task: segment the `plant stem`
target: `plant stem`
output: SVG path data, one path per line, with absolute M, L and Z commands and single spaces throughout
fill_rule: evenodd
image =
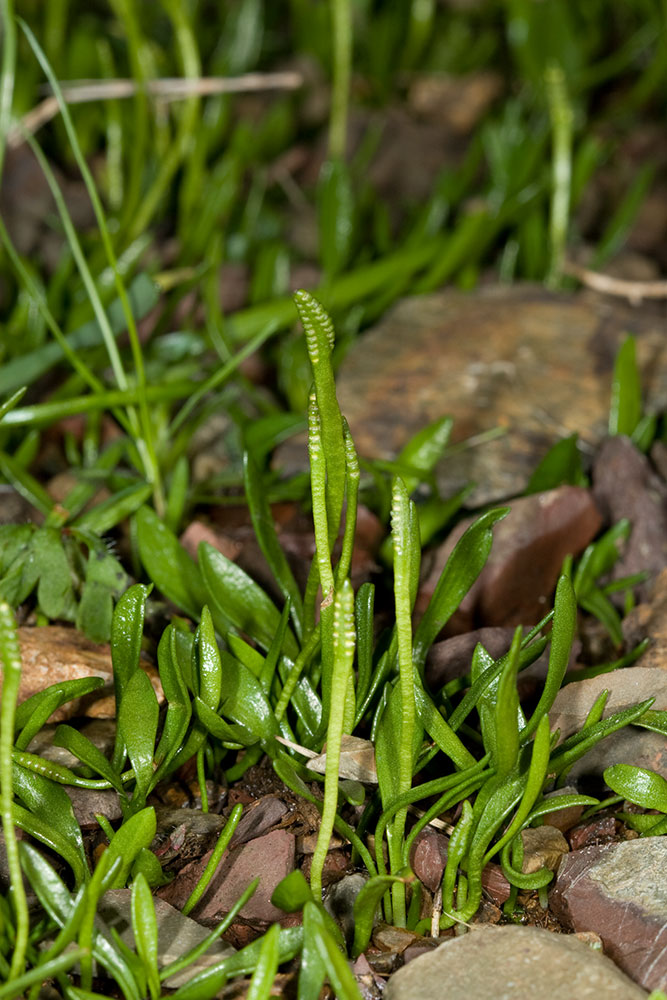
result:
M 29 914 L 23 882 L 14 821 L 12 759 L 15 715 L 21 677 L 21 656 L 14 614 L 9 605 L 3 601 L 0 605 L 0 659 L 3 670 L 3 685 L 0 712 L 0 805 L 16 922 L 14 945 L 10 971 L 10 980 L 24 973 L 29 929 Z
M 329 128 L 329 158 L 344 160 L 346 150 L 347 124 L 353 39 L 351 1 L 347 0 L 331 0 L 332 33 L 333 37 L 333 73 L 331 106 Z
M 328 721 L 324 797 L 321 823 L 311 867 L 311 889 L 316 900 L 320 901 L 322 890 L 322 873 L 334 827 L 338 802 L 338 789 L 341 739 L 343 731 L 347 690 L 351 680 L 355 647 L 354 596 L 350 581 L 346 580 L 336 595 L 334 603 L 334 624 L 333 631 L 334 647 L 331 686 L 331 701 Z
M 2 68 L 0 74 L 0 180 L 2 175 L 7 136 L 9 132 L 14 87 L 16 58 L 16 33 L 12 0 L 0 0 L 0 21 L 3 33 L 2 60 Z
M 551 258 L 547 284 L 557 288 L 561 279 L 568 228 L 572 165 L 573 111 L 568 99 L 563 70 L 560 66 L 554 64 L 546 70 L 545 79 L 552 130 L 552 185 L 550 215 L 550 240 Z
M 410 790 L 412 782 L 413 756 L 412 749 L 416 718 L 412 654 L 412 633 L 411 614 L 412 608 L 411 581 L 413 577 L 410 500 L 404 483 L 398 477 L 394 483 L 392 502 L 392 532 L 394 555 L 394 581 L 397 643 L 398 647 L 399 682 L 401 697 L 401 724 L 399 737 L 401 749 L 399 760 L 398 793 L 403 794 Z M 393 917 L 397 926 L 405 926 L 405 884 L 399 883 L 392 886 Z M 396 847 L 396 859 L 392 858 L 392 873 L 400 854 L 407 812 L 407 806 L 397 811 L 392 824 L 393 842 Z

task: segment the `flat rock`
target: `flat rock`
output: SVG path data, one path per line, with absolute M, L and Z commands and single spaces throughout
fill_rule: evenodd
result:
M 605 951 L 627 974 L 647 989 L 664 989 L 667 984 L 667 886 L 665 882 L 665 870 L 667 866 L 667 837 L 648 837 L 639 839 L 576 851 L 565 858 L 550 896 L 551 906 L 560 920 L 577 931 L 594 931 L 602 940 Z
M 72 802 L 73 810 L 76 819 L 83 830 L 91 830 L 100 827 L 95 815 L 102 814 L 111 824 L 122 818 L 119 795 L 114 789 L 97 789 L 81 788 L 74 786 L 63 786 Z
M 51 716 L 51 721 L 63 721 L 78 715 L 86 715 L 98 718 L 115 718 L 115 703 L 113 695 L 113 676 L 109 644 L 98 644 L 88 639 L 74 628 L 53 625 L 36 627 L 21 626 L 18 631 L 23 666 L 19 694 L 19 703 L 52 684 L 87 677 L 101 677 L 105 685 L 84 698 L 76 699 L 65 704 Z M 160 701 L 165 700 L 158 674 L 152 665 L 143 664 Z M 0 676 L 0 693 L 2 689 L 2 680 Z
M 564 854 L 569 853 L 569 844 L 561 832 L 553 826 L 546 824 L 535 828 L 529 827 L 523 830 L 521 834 L 524 852 L 522 868 L 523 873 L 530 874 L 538 871 L 545 867 L 552 871 L 556 871 Z
M 635 665 L 595 677 L 570 683 L 560 690 L 549 713 L 551 730 L 560 729 L 561 741 L 581 729 L 590 709 L 601 692 L 606 689 L 610 691 L 603 718 L 648 698 L 654 697 L 653 710 L 667 710 L 667 672 Z M 625 727 L 602 740 L 573 766 L 569 776 L 575 778 L 583 774 L 601 774 L 605 768 L 617 763 L 626 763 L 655 770 L 667 778 L 667 746 L 663 735 L 635 727 Z
M 667 488 L 653 472 L 647 459 L 638 451 L 627 437 L 617 436 L 606 439 L 596 456 L 592 471 L 593 490 L 596 502 L 609 526 L 624 518 L 630 519 L 632 527 L 630 537 L 622 548 L 621 556 L 614 566 L 611 575 L 613 580 L 644 571 L 654 574 L 660 572 L 667 563 Z M 650 585 L 648 581 L 637 588 L 644 599 Z
M 275 795 L 266 795 L 245 809 L 230 841 L 230 847 L 235 847 L 264 835 L 283 820 L 288 811 L 287 805 Z
M 271 903 L 271 896 L 278 883 L 294 868 L 295 838 L 285 830 L 279 829 L 230 850 L 215 873 L 206 891 L 192 912 L 197 920 L 208 927 L 213 926 L 220 921 L 256 877 L 260 879 L 257 890 L 240 912 L 240 916 L 245 920 L 266 923 L 278 920 L 285 915 Z M 159 895 L 179 909 L 185 904 L 210 858 L 210 851 L 199 860 L 183 868 L 175 881 L 159 890 Z
M 565 556 L 576 555 L 586 547 L 601 527 L 602 520 L 589 490 L 573 486 L 562 486 L 556 489 L 512 500 L 509 514 L 494 526 L 492 549 L 484 568 L 448 623 L 447 630 L 451 633 L 467 632 L 481 626 L 507 626 L 537 623 L 547 612 Z M 431 571 L 420 586 L 416 604 L 417 610 L 423 612 L 435 589 L 441 573 L 458 540 L 472 521 L 464 520 L 457 525 L 437 551 Z
M 647 994 L 618 970 L 610 959 L 594 951 L 572 935 L 559 935 L 534 927 L 500 926 L 476 925 L 468 934 L 448 940 L 434 951 L 418 957 L 392 976 L 384 994 L 385 1000 L 467 1000 L 472 997 L 499 1000 L 533 1000 L 537 996 L 552 1000 L 638 1000 Z
M 208 930 L 161 899 L 154 896 L 154 903 L 158 927 L 158 967 L 162 969 L 202 942 L 208 934 Z M 128 947 L 134 950 L 135 942 L 131 919 L 131 888 L 107 891 L 99 902 L 96 922 L 99 929 L 108 934 L 113 927 Z M 171 989 L 184 985 L 200 972 L 236 951 L 228 942 L 218 940 L 188 968 L 167 979 L 164 985 Z
M 522 284 L 511 286 L 485 286 L 470 294 L 453 290 L 401 300 L 377 325 L 358 338 L 344 358 L 337 381 L 339 399 L 360 455 L 392 460 L 413 435 L 430 422 L 449 413 L 454 419 L 453 444 L 500 426 L 505 434 L 445 457 L 436 471 L 439 488 L 447 496 L 471 481 L 478 485 L 465 503 L 475 508 L 522 492 L 538 462 L 557 439 L 578 432 L 593 446 L 606 434 L 614 356 L 630 328 L 637 336 L 637 352 L 648 407 L 659 410 L 667 399 L 667 352 L 661 308 L 648 304 L 638 308 L 588 293 L 550 293 L 537 286 Z M 275 464 L 290 472 L 305 467 L 306 455 L 304 443 L 291 443 L 280 448 Z

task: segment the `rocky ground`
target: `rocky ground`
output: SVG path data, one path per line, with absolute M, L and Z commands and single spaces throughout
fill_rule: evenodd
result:
M 653 696 L 655 710 L 667 707 L 667 453 L 660 439 L 645 457 L 625 437 L 605 438 L 613 359 L 627 331 L 636 334 L 648 410 L 662 410 L 667 400 L 663 305 L 622 302 L 587 292 L 555 296 L 533 286 L 491 286 L 469 296 L 453 291 L 403 301 L 349 351 L 340 374 L 339 397 L 361 455 L 393 458 L 418 427 L 447 413 L 455 418 L 453 442 L 469 442 L 444 459 L 436 476 L 443 497 L 472 480 L 477 484 L 465 502 L 470 512 L 508 500 L 512 513 L 497 526 L 490 561 L 429 656 L 427 679 L 435 689 L 467 672 L 474 643 L 481 640 L 494 657 L 508 649 L 514 626 L 538 622 L 550 600 L 564 556 L 579 554 L 599 532 L 626 516 L 634 527 L 613 571 L 615 578 L 646 570 L 649 578 L 636 589 L 638 603 L 622 619 L 623 642 L 616 645 L 596 621 L 583 615 L 566 683 L 553 706 L 550 725 L 565 737 L 581 727 L 598 693 L 609 690 L 606 714 Z M 520 892 L 520 915 L 510 922 L 501 908 L 510 891 L 499 867 L 490 863 L 485 874 L 485 901 L 470 929 L 450 930 L 433 939 L 377 924 L 371 947 L 354 966 L 363 997 L 420 998 L 458 997 L 639 998 L 667 985 L 667 837 L 640 837 L 605 810 L 588 819 L 576 808 L 550 814 L 548 825 L 524 831 L 524 872 L 547 865 L 556 873 L 547 898 Z M 206 935 L 257 874 L 261 885 L 222 941 L 200 961 L 200 968 L 246 943 L 275 921 L 293 923 L 269 899 L 278 881 L 297 866 L 308 876 L 318 818 L 316 809 L 286 790 L 264 762 L 231 787 L 209 783 L 210 812 L 202 813 L 192 769 L 155 798 L 159 826 L 153 848 L 173 880 L 157 893 L 162 965 Z M 109 651 L 59 626 L 21 628 L 24 659 L 23 697 L 53 681 L 93 674 L 107 679 L 106 698 L 72 707 L 86 733 L 104 752 L 114 745 Z M 603 791 L 602 770 L 618 761 L 650 768 L 667 778 L 667 748 L 662 734 L 629 727 L 607 739 L 577 765 L 567 779 L 576 789 Z M 205 509 L 183 537 L 187 547 L 206 537 L 259 578 L 266 572 L 243 510 Z M 555 440 L 578 431 L 592 483 L 522 495 L 536 464 Z M 422 916 L 430 915 L 442 876 L 452 816 L 445 816 L 416 840 L 411 864 L 424 889 Z M 329 905 L 345 926 L 361 879 L 350 867 L 347 844 L 333 839 L 325 871 Z M 239 801 L 246 807 L 225 859 L 189 918 L 179 912 L 203 869 L 228 813 Z M 69 790 L 92 856 L 102 838 L 94 814 L 120 819 L 116 793 Z M 287 503 L 274 511 L 282 541 L 298 571 L 313 552 L 307 519 Z M 382 528 L 367 511 L 361 519 L 355 564 L 356 581 L 377 577 Z M 426 557 L 417 608 L 424 608 L 461 528 L 461 524 Z M 128 937 L 129 889 L 106 896 L 102 919 Z M 354 740 L 347 748 L 348 766 L 372 788 L 374 777 L 371 744 Z M 651 645 L 634 664 L 595 677 L 593 667 L 620 657 L 647 636 Z M 55 726 L 47 726 L 29 749 L 71 765 L 70 755 L 49 743 Z M 535 697 L 546 667 L 540 660 L 520 677 L 522 699 Z M 297 441 L 282 447 L 275 461 L 288 471 L 303 467 L 303 446 Z M 294 974 L 288 968 L 276 982 L 285 997 L 294 990 Z M 243 996 L 245 987 L 237 982 L 223 996 Z M 146 663 L 158 691 L 158 674 Z

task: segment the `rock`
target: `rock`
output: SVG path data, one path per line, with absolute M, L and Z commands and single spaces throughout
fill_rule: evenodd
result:
M 353 909 L 356 899 L 367 880 L 367 876 L 360 873 L 354 873 L 345 876 L 334 884 L 327 893 L 324 899 L 324 907 L 338 923 L 348 944 L 352 942 L 354 935 L 354 922 Z
M 225 824 L 222 816 L 193 809 L 175 809 L 157 808 L 156 813 L 156 832 L 151 847 L 163 867 L 179 869 L 192 860 L 200 858 L 213 846 Z
M 257 890 L 240 912 L 240 917 L 248 921 L 271 923 L 285 915 L 271 903 L 271 896 L 278 883 L 294 868 L 294 837 L 285 830 L 276 830 L 229 851 L 212 878 L 206 891 L 192 912 L 198 922 L 210 927 L 219 922 L 246 889 L 254 878 L 259 877 L 260 881 Z M 185 867 L 174 882 L 158 891 L 161 897 L 180 909 L 187 901 L 210 857 L 210 851 L 199 860 Z
M 616 579 L 644 571 L 659 573 L 667 562 L 667 488 L 651 470 L 648 460 L 638 451 L 627 437 L 616 436 L 607 439 L 598 452 L 592 470 L 593 492 L 597 504 L 609 527 L 623 518 L 629 519 L 632 526 L 631 534 L 611 572 L 611 578 Z M 637 588 L 641 596 L 646 597 L 649 585 L 648 581 Z
M 418 835 L 413 844 L 410 861 L 412 870 L 417 877 L 431 892 L 435 892 L 441 884 L 447 857 L 448 839 L 442 834 L 437 832 L 431 827 L 427 827 Z
M 111 824 L 121 819 L 122 815 L 118 793 L 113 789 L 90 789 L 73 786 L 64 786 L 66 792 L 71 799 L 75 817 L 82 830 L 91 830 L 100 827 L 95 814 L 104 815 Z
M 622 629 L 627 648 L 631 649 L 647 636 L 651 641 L 649 646 L 636 663 L 637 667 L 651 667 L 667 669 L 667 568 L 655 579 L 650 599 L 632 609 L 622 622 Z
M 409 930 L 389 925 L 383 924 L 375 928 L 372 936 L 373 944 L 382 951 L 391 952 L 397 954 L 401 954 L 409 947 L 419 943 L 422 940 L 420 936 Z
M 414 843 L 411 854 L 411 867 L 414 873 L 430 891 L 434 892 L 440 887 L 447 859 L 448 840 L 445 836 L 428 827 L 419 834 Z M 486 893 L 495 904 L 502 905 L 510 896 L 510 885 L 498 864 L 489 861 L 482 873 L 482 885 Z
M 580 553 L 597 533 L 602 521 L 589 491 L 579 487 L 563 486 L 556 489 L 511 501 L 511 510 L 505 519 L 495 525 L 493 545 L 486 565 L 445 628 L 450 633 L 467 632 L 481 626 L 506 626 L 537 623 L 548 610 L 565 555 Z M 423 612 L 434 591 L 444 566 L 456 543 L 472 520 L 460 522 L 437 551 L 433 568 L 420 587 L 416 604 L 417 610 Z
M 552 826 L 546 824 L 540 827 L 524 829 L 521 834 L 523 843 L 524 853 L 522 868 L 523 873 L 528 874 L 536 872 L 545 867 L 552 871 L 556 871 L 564 854 L 569 853 L 569 844 L 561 832 Z
M 601 692 L 606 689 L 610 691 L 603 718 L 648 698 L 655 697 L 653 708 L 657 710 L 667 709 L 667 672 L 636 665 L 591 678 L 570 683 L 560 690 L 549 713 L 551 729 L 560 729 L 560 741 L 580 730 L 590 709 Z M 655 770 L 667 778 L 667 747 L 661 734 L 633 727 L 625 727 L 601 741 L 572 767 L 570 774 L 573 779 L 583 774 L 601 774 L 605 768 L 617 763 L 627 763 Z
M 346 874 L 350 866 L 350 859 L 347 851 L 329 849 L 327 853 L 321 875 L 322 885 L 325 889 L 341 880 Z M 312 853 L 305 856 L 300 866 L 305 878 L 309 881 L 312 869 L 313 854 Z
M 197 922 L 183 914 L 163 900 L 154 896 L 154 903 L 158 927 L 158 967 L 161 969 L 170 964 L 204 940 L 209 932 Z M 131 888 L 107 891 L 98 904 L 96 925 L 109 937 L 111 928 L 115 928 L 124 943 L 133 950 L 135 943 L 131 920 Z M 184 970 L 168 978 L 164 984 L 171 990 L 189 982 L 195 975 L 224 958 L 235 953 L 235 949 L 225 941 L 217 940 L 208 950 Z
M 493 862 L 489 862 L 482 871 L 482 886 L 484 890 L 494 903 L 498 906 L 503 905 L 509 898 L 511 890 L 510 884 L 499 865 Z
M 665 881 L 665 870 L 667 866 L 667 837 L 647 837 L 574 852 L 565 858 L 550 896 L 551 907 L 560 921 L 578 931 L 593 931 L 601 937 L 606 953 L 631 977 L 647 989 L 664 988 L 667 981 L 667 887 Z
M 554 827 L 562 832 L 566 832 L 578 822 L 583 812 L 584 806 L 572 806 L 557 810 L 548 814 L 547 820 L 550 826 Z M 577 789 L 573 786 L 564 786 L 564 787 L 545 794 L 545 798 L 552 798 L 564 795 L 577 794 Z
M 230 846 L 233 848 L 241 844 L 246 843 L 269 832 L 275 826 L 282 821 L 288 810 L 287 805 L 275 795 L 266 795 L 245 809 L 231 839 Z
M 534 927 L 506 926 L 499 927 L 485 924 L 473 928 L 468 934 L 448 940 L 434 951 L 415 959 L 391 977 L 384 994 L 385 1000 L 467 1000 L 472 997 L 499 1000 L 533 1000 L 538 995 L 549 1000 L 621 1000 L 640 1000 L 647 995 L 615 967 L 612 961 L 594 951 L 573 936 L 559 935 Z
M 432 690 L 438 690 L 450 681 L 469 673 L 474 650 L 479 642 L 495 660 L 509 650 L 515 629 L 497 627 L 477 629 L 473 631 L 456 635 L 435 643 L 428 652 L 424 677 Z
M 598 817 L 571 830 L 569 836 L 571 851 L 577 851 L 588 846 L 597 846 L 613 839 L 616 835 L 616 821 L 612 815 Z
M 115 703 L 113 695 L 113 676 L 109 644 L 96 644 L 73 628 L 53 625 L 36 627 L 21 626 L 18 631 L 23 666 L 19 694 L 19 703 L 54 683 L 87 677 L 101 677 L 105 685 L 87 696 L 66 703 L 51 716 L 51 721 L 63 721 L 78 715 L 86 715 L 98 718 L 115 718 Z M 161 703 L 164 699 L 158 673 L 152 665 L 143 664 Z M 0 693 L 2 688 L 2 681 L 0 677 Z
M 352 967 L 362 1000 L 381 1000 L 384 989 L 384 981 L 379 978 L 374 972 L 370 965 L 366 956 L 363 954 L 357 958 Z
M 449 413 L 454 419 L 453 444 L 501 425 L 506 434 L 444 457 L 436 472 L 442 495 L 450 495 L 471 481 L 478 485 L 466 502 L 472 508 L 513 496 L 526 486 L 537 462 L 559 438 L 585 429 L 587 443 L 596 444 L 606 433 L 614 358 L 629 329 L 636 333 L 639 364 L 648 408 L 660 411 L 667 399 L 667 351 L 661 309 L 649 304 L 638 308 L 587 293 L 549 293 L 542 287 L 526 285 L 484 286 L 471 294 L 451 290 L 402 300 L 351 346 L 338 375 L 338 397 L 361 456 L 393 460 L 408 440 L 428 423 Z M 281 445 L 275 464 L 290 472 L 305 467 L 306 452 L 304 442 Z

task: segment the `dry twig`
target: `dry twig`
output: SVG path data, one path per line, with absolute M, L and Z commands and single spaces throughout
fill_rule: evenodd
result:
M 593 271 L 567 260 L 563 269 L 565 273 L 575 277 L 585 286 L 601 293 L 626 298 L 634 305 L 639 305 L 644 298 L 655 299 L 667 298 L 667 281 L 638 281 L 621 279 L 602 273 Z
M 268 90 L 285 90 L 298 89 L 303 83 L 303 77 L 297 72 L 288 71 L 268 74 L 251 73 L 236 77 L 166 78 L 147 81 L 145 91 L 153 98 L 163 101 L 183 100 L 192 96 L 207 96 Z M 141 85 L 131 79 L 100 80 L 79 80 L 62 82 L 61 89 L 64 99 L 69 104 L 130 98 L 140 91 Z M 8 137 L 8 148 L 15 148 L 24 141 L 23 132 L 34 134 L 59 113 L 58 100 L 51 94 L 23 116 L 20 122 L 11 127 Z

